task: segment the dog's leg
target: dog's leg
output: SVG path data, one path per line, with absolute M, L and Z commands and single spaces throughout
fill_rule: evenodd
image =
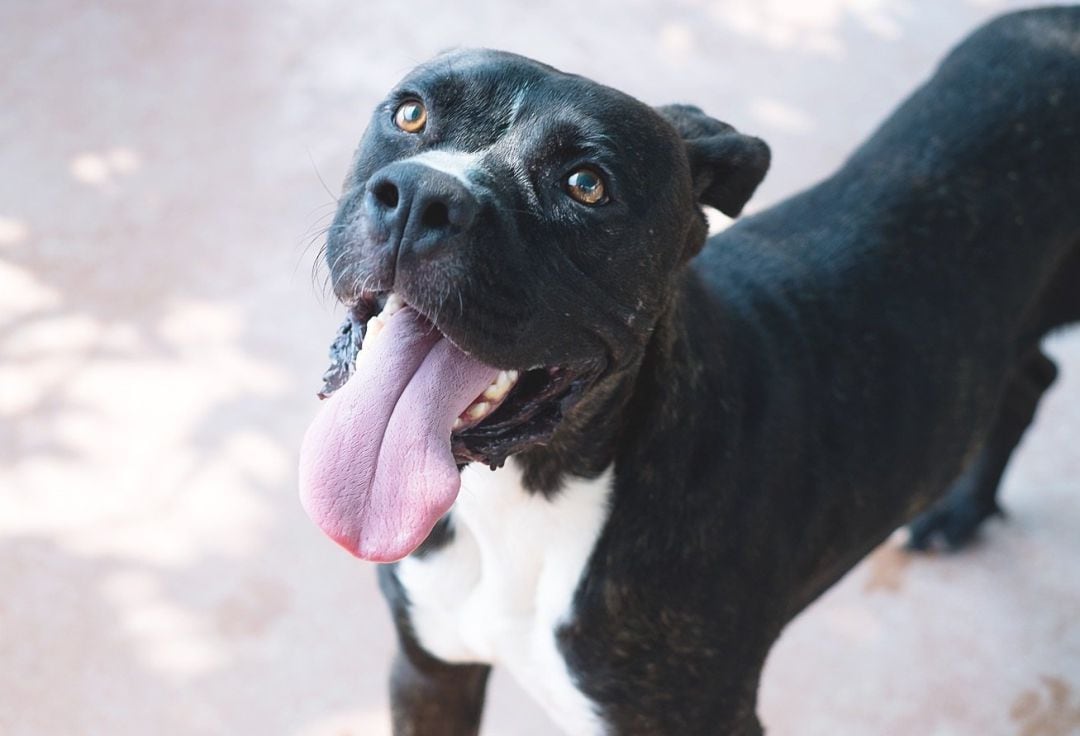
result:
M 971 540 L 983 520 L 1002 511 L 996 500 L 999 483 L 1011 455 L 1033 418 L 1040 398 L 1056 377 L 1057 369 L 1054 363 L 1036 347 L 1022 361 L 1010 380 L 994 423 L 984 445 L 972 463 L 957 480 L 944 498 L 928 511 L 917 518 L 909 525 L 910 537 L 908 545 L 911 549 L 926 550 L 938 536 L 952 549 L 960 548 Z
M 485 665 L 452 665 L 433 658 L 417 646 L 403 645 L 394 662 L 391 677 L 391 708 L 394 736 L 475 736 L 479 729 L 490 667 Z
M 408 597 L 396 575 L 394 564 L 379 566 L 379 584 L 390 607 L 398 637 L 399 649 L 394 661 L 390 679 L 391 713 L 394 736 L 476 736 L 479 730 L 490 666 L 480 664 L 451 664 L 433 656 L 417 641 L 409 617 Z

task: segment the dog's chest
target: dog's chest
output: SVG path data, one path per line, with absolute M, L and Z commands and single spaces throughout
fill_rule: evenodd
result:
M 571 613 L 573 595 L 607 515 L 611 480 L 610 470 L 593 481 L 572 480 L 552 501 L 522 489 L 520 471 L 512 461 L 496 472 L 473 464 L 463 471 L 461 492 L 451 512 L 452 540 L 445 546 L 420 558 L 409 557 L 398 564 L 397 575 L 410 600 L 410 620 L 421 644 L 434 655 L 449 662 L 484 662 L 508 669 L 519 682 L 569 734 L 596 734 L 602 731 L 591 704 L 574 685 L 555 641 L 555 631 Z

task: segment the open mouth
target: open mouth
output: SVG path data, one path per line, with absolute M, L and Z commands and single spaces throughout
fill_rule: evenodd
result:
M 475 460 L 497 468 L 512 454 L 549 441 L 564 416 L 601 372 L 596 361 L 567 366 L 498 369 L 461 349 L 425 315 L 393 293 L 369 295 L 354 306 L 331 348 L 332 365 L 325 375 L 321 396 L 328 399 L 306 433 L 300 457 L 301 500 L 312 519 L 332 538 L 358 557 L 382 563 L 400 559 L 418 547 L 455 501 L 460 488 L 460 467 Z
M 458 463 L 481 462 L 494 468 L 501 466 L 510 455 L 548 440 L 568 409 L 573 405 L 599 372 L 595 362 L 584 362 L 571 366 L 553 366 L 501 371 L 453 422 L 450 439 L 453 456 Z M 357 357 L 361 350 L 372 350 L 387 324 L 401 310 L 409 306 L 400 295 L 393 292 L 371 294 L 359 301 L 341 327 L 330 349 L 331 364 L 323 376 L 324 385 L 318 396 L 326 399 L 348 381 L 354 370 Z M 438 329 L 428 321 L 431 330 Z
M 451 430 L 456 433 L 461 433 L 481 423 L 497 408 L 502 404 L 518 380 L 520 373 L 515 370 L 502 370 L 497 376 L 470 404 L 455 420 Z M 381 334 L 387 322 L 406 305 L 404 299 L 394 292 L 383 297 L 383 305 L 379 313 L 369 318 L 363 328 L 364 332 L 360 349 L 370 349 Z

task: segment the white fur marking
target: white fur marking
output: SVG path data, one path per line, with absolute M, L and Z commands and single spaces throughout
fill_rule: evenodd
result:
M 421 644 L 435 656 L 450 662 L 482 662 L 505 667 L 567 733 L 575 735 L 602 734 L 604 729 L 590 702 L 575 686 L 554 639 L 555 630 L 569 616 L 574 592 L 607 516 L 611 481 L 610 469 L 593 481 L 573 480 L 551 501 L 522 489 L 520 468 L 512 460 L 498 472 L 472 463 L 462 473 L 462 490 L 450 514 L 455 536 L 447 546 L 422 558 L 405 558 L 396 572 L 411 602 L 410 619 Z
M 466 186 L 470 185 L 469 173 L 475 166 L 481 157 L 481 153 L 473 153 L 460 151 L 435 149 L 418 154 L 406 160 L 424 165 L 428 167 L 453 176 Z

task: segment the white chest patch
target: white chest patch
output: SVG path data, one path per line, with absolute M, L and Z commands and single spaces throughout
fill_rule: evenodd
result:
M 567 618 L 578 582 L 607 517 L 611 480 L 610 469 L 593 481 L 573 480 L 551 501 L 522 489 L 521 472 L 513 460 L 497 471 L 473 464 L 463 470 L 461 492 L 451 511 L 452 542 L 422 558 L 407 558 L 398 565 L 397 574 L 411 601 L 410 618 L 421 645 L 434 655 L 448 662 L 482 662 L 505 668 L 567 733 L 576 735 L 601 734 L 604 730 L 589 700 L 576 688 L 554 640 L 555 630 Z

